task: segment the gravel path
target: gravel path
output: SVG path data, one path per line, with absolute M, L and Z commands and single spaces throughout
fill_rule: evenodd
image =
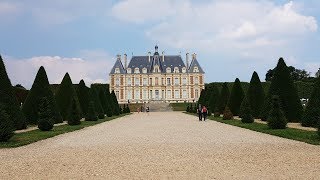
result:
M 150 114 L 143 113 L 135 114 L 66 134 L 61 135 L 23 147 L 12 149 L 0 149 L 0 179 L 320 179 L 320 147 L 247 130 L 212 121 L 206 122 L 197 122 L 196 117 L 178 112 L 155 112 Z

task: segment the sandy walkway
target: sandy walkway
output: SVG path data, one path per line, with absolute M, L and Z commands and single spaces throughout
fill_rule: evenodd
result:
M 280 138 L 212 121 L 206 122 L 198 122 L 194 116 L 184 114 L 180 112 L 170 112 L 162 113 L 158 112 L 147 115 L 142 113 L 128 116 L 81 130 L 59 136 L 23 147 L 12 149 L 0 149 L 0 179 L 108 179 L 232 179 L 318 179 L 320 175 L 320 147 L 299 142 Z

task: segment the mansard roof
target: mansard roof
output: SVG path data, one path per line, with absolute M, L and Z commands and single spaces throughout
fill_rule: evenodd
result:
M 204 73 L 204 72 L 196 58 L 192 59 L 192 60 L 188 69 L 189 74 L 190 73 L 195 73 L 193 71 L 194 67 L 198 67 L 199 72 L 197 73 Z
M 122 63 L 120 59 L 118 58 L 115 63 L 112 69 L 111 70 L 110 74 L 115 74 L 115 69 L 118 68 L 119 68 L 120 72 L 120 74 L 125 74 L 126 72 Z

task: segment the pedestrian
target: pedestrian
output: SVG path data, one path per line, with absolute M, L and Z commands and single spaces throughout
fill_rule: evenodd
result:
M 202 121 L 202 108 L 200 103 L 198 109 L 197 107 L 197 112 L 199 117 L 199 121 Z
M 147 106 L 146 109 L 147 114 L 149 114 L 149 106 Z
M 202 110 L 202 114 L 204 119 L 205 122 L 206 120 L 207 114 L 207 110 L 206 106 L 203 106 Z
M 140 108 L 138 106 L 137 110 L 138 114 L 140 112 Z

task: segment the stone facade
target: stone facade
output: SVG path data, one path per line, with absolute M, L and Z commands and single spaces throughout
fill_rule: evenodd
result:
M 196 102 L 200 95 L 201 90 L 204 89 L 204 72 L 197 61 L 196 54 L 192 54 L 192 58 L 189 65 L 189 53 L 186 54 L 186 65 L 183 61 L 180 55 L 170 56 L 158 53 L 158 48 L 156 45 L 155 52 L 152 56 L 150 51 L 147 56 L 133 56 L 128 65 L 127 64 L 127 56 L 125 53 L 122 60 L 119 54 L 115 63 L 109 75 L 110 77 L 110 91 L 114 90 L 119 103 L 134 103 L 139 102 L 139 103 L 152 101 L 175 102 Z

